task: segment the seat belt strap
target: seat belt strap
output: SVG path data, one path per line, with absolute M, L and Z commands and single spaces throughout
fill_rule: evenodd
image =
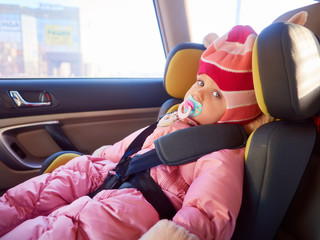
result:
M 143 171 L 130 177 L 127 181 L 129 183 L 135 188 L 139 190 L 143 195 L 146 200 L 151 204 L 158 213 L 160 219 L 172 219 L 176 213 L 176 211 L 173 205 L 161 188 L 154 180 L 150 175 L 149 171 Z
M 155 149 L 153 149 L 141 155 L 137 155 L 132 158 L 127 170 L 125 174 L 125 176 L 130 176 L 130 175 L 144 171 L 156 166 L 162 164 L 161 160 L 159 158 Z
M 212 125 L 202 125 L 176 131 L 161 137 L 155 141 L 155 149 L 147 152 L 141 155 L 137 155 L 132 159 L 125 175 L 128 176 L 135 173 L 149 169 L 152 167 L 162 164 L 174 166 L 180 165 L 192 162 L 209 153 L 223 149 L 231 149 L 244 147 L 247 139 L 247 135 L 241 125 L 233 124 L 214 124 Z
M 144 142 L 147 137 L 154 131 L 157 126 L 158 122 L 155 122 L 155 123 L 149 126 L 142 131 L 131 143 L 128 147 L 126 151 L 119 162 L 125 159 L 131 155 L 137 152 L 141 149 Z
M 88 196 L 92 198 L 98 193 L 103 190 L 108 189 L 115 189 L 119 188 L 124 181 L 124 177 L 127 170 L 130 162 L 131 160 L 130 156 L 140 150 L 146 138 L 153 132 L 156 127 L 158 123 L 159 122 L 155 122 L 155 123 L 145 128 L 130 144 L 118 163 L 117 164 L 115 168 L 109 171 L 109 173 L 103 183 L 93 192 L 88 194 Z M 116 174 L 112 174 L 113 171 Z
M 209 125 L 201 125 L 176 131 L 162 137 L 155 141 L 155 148 L 160 159 L 163 164 L 171 166 L 184 164 L 195 161 L 202 156 L 222 149 L 232 149 L 245 147 L 247 139 L 247 135 L 242 126 L 238 124 L 211 124 Z
M 174 216 L 176 212 L 171 202 L 164 193 L 159 185 L 151 177 L 148 170 L 153 167 L 161 164 L 174 165 L 180 165 L 195 161 L 200 157 L 206 154 L 222 149 L 244 147 L 247 137 L 243 129 L 240 125 L 218 124 L 220 125 L 202 125 L 177 131 L 166 135 L 155 141 L 155 149 L 149 151 L 141 155 L 137 155 L 132 158 L 129 156 L 140 150 L 146 138 L 153 132 L 157 125 L 157 123 L 151 125 L 139 134 L 136 138 L 130 145 L 117 165 L 109 174 L 104 182 L 96 191 L 88 195 L 91 197 L 103 189 L 115 189 L 120 188 L 127 183 L 140 191 L 148 202 L 156 209 L 161 219 L 165 218 L 170 219 Z M 187 149 L 187 155 L 183 152 Z

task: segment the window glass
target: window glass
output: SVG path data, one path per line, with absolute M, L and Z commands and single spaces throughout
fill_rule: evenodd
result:
M 249 25 L 253 27 L 257 33 L 258 33 L 273 22 L 277 18 L 281 15 L 291 10 L 314 3 L 314 0 L 307 0 L 303 1 L 299 0 L 270 0 L 266 1 L 256 0 L 229 0 L 225 1 L 211 0 L 187 0 L 187 5 L 189 16 L 189 21 L 191 32 L 191 39 L 195 42 L 202 42 L 203 37 L 207 34 L 213 32 L 221 36 L 231 29 L 235 25 L 241 24 L 242 25 Z
M 163 73 L 165 57 L 152 0 L 36 0 L 0 0 L 0 78 L 17 77 L 21 78 L 50 77 L 93 77 L 97 78 L 120 77 L 161 77 Z

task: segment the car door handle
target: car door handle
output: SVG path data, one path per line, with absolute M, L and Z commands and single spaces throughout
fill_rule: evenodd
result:
M 50 106 L 52 103 L 48 94 L 46 97 L 46 101 L 36 102 L 29 102 L 23 99 L 23 98 L 18 91 L 9 91 L 10 96 L 13 100 L 17 106 L 18 107 L 37 107 Z M 47 94 L 46 92 L 40 92 L 40 96 Z

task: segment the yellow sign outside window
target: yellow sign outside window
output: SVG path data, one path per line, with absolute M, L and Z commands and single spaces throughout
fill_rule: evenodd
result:
M 45 26 L 45 40 L 47 45 L 72 45 L 73 43 L 73 30 L 72 26 L 51 25 L 46 25 L 48 26 Z

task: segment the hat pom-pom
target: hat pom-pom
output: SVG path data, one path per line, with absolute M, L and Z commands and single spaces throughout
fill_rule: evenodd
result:
M 203 39 L 203 44 L 207 49 L 208 47 L 208 46 L 218 38 L 218 35 L 215 33 L 210 33 L 206 35 Z

